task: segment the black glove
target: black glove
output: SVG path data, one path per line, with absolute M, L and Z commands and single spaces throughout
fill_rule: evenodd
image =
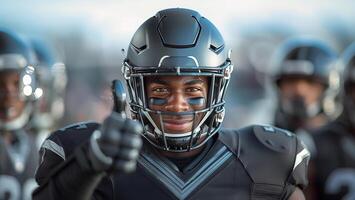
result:
M 113 111 L 112 114 L 107 117 L 100 128 L 94 132 L 90 140 L 89 151 L 89 159 L 92 166 L 95 171 L 100 172 L 105 171 L 110 173 L 119 171 L 125 173 L 131 172 L 135 170 L 137 161 L 142 144 L 142 140 L 140 134 L 143 130 L 141 124 L 137 122 L 127 118 L 122 114 Z

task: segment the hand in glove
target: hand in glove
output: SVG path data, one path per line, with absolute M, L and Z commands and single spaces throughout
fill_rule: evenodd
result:
M 137 122 L 127 118 L 122 117 L 119 113 L 114 112 L 106 118 L 102 125 L 100 129 L 95 131 L 91 139 L 90 143 L 89 154 L 89 158 L 93 167 L 95 171 L 120 171 L 126 173 L 134 171 L 136 167 L 136 163 L 138 158 L 140 149 L 142 145 L 142 142 L 140 134 L 142 131 L 141 125 Z

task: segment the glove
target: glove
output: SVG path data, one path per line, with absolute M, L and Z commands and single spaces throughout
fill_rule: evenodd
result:
M 88 157 L 92 167 L 95 171 L 100 172 L 105 171 L 109 173 L 118 172 L 128 173 L 133 171 L 136 169 L 136 165 L 140 149 L 142 145 L 142 140 L 140 134 L 143 130 L 141 124 L 137 122 L 127 118 L 122 114 L 113 111 L 112 114 L 107 117 L 100 128 L 94 132 L 90 140 L 89 151 Z

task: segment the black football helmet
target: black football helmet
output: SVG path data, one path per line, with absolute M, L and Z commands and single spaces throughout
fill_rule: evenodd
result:
M 321 41 L 310 38 L 301 37 L 297 38 L 292 38 L 286 41 L 280 48 L 276 56 L 274 63 L 277 69 L 274 77 L 274 82 L 278 88 L 281 81 L 288 78 L 303 78 L 315 81 L 317 81 L 323 85 L 325 89 L 322 96 L 317 103 L 305 107 L 304 111 L 298 106 L 292 105 L 286 102 L 282 102 L 279 95 L 279 108 L 281 112 L 289 116 L 299 117 L 304 119 L 316 116 L 324 111 L 324 105 L 329 105 L 329 99 L 325 96 L 331 93 L 328 89 L 334 89 L 338 86 L 331 86 L 333 83 L 330 78 L 336 79 L 337 73 L 335 66 L 337 59 L 337 54 L 328 46 Z M 330 106 L 328 106 L 326 110 L 330 112 Z
M 29 121 L 33 110 L 33 102 L 41 96 L 41 92 L 37 84 L 37 76 L 36 69 L 34 66 L 36 63 L 36 59 L 35 55 L 27 42 L 14 33 L 10 31 L 6 30 L 0 30 L 0 73 L 6 71 L 17 71 L 19 74 L 19 94 L 16 94 L 26 102 L 26 106 L 20 115 L 14 119 L 10 121 L 4 121 L 0 120 L 0 130 L 13 130 L 21 128 L 26 125 Z M 10 116 L 12 112 L 12 107 L 6 106 L 0 110 L 0 112 L 4 112 L 4 114 Z M 5 95 L 4 91 L 0 91 L 0 95 Z
M 161 10 L 154 16 L 150 18 L 141 25 L 135 33 L 128 48 L 127 55 L 122 68 L 122 72 L 127 84 L 130 100 L 130 108 L 133 117 L 141 122 L 144 128 L 143 137 L 153 145 L 158 148 L 166 151 L 177 152 L 183 152 L 198 148 L 202 145 L 218 131 L 223 120 L 225 110 L 224 107 L 224 98 L 226 90 L 233 68 L 224 40 L 217 28 L 208 20 L 195 11 L 181 8 Z M 145 84 L 146 78 L 153 76 L 205 76 L 209 77 L 209 92 L 207 101 L 207 105 L 204 109 L 187 112 L 169 112 L 153 110 L 148 107 L 148 100 L 146 99 Z M 195 124 L 190 132 L 178 134 L 171 134 L 164 131 L 162 121 L 159 127 L 152 118 L 152 114 L 160 116 L 160 120 L 165 115 L 191 115 L 195 118 L 197 114 L 203 113 L 203 117 L 198 124 Z

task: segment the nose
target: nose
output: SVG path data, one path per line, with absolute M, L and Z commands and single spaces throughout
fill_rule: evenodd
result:
M 0 88 L 1 94 L 0 96 L 4 98 L 11 98 L 17 96 L 18 90 L 17 86 L 14 84 L 8 83 L 4 83 L 6 84 L 2 84 Z
M 309 91 L 307 89 L 307 83 L 304 81 L 299 81 L 297 82 L 296 82 L 294 86 L 294 90 L 297 95 L 304 96 L 306 92 L 307 94 Z
M 189 105 L 184 95 L 180 92 L 176 92 L 169 97 L 167 107 L 166 105 L 166 110 L 172 112 L 185 112 L 189 110 Z

